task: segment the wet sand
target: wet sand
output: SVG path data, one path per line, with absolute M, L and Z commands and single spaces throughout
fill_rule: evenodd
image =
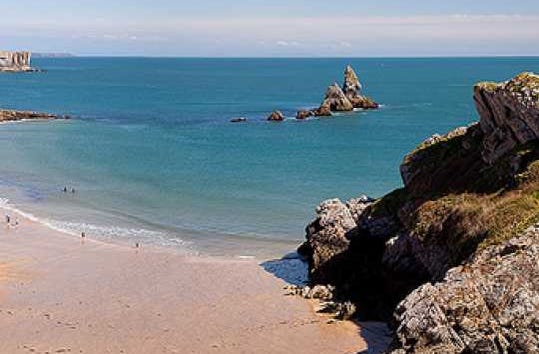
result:
M 89 237 L 84 240 L 57 232 L 27 220 L 22 220 L 17 229 L 0 226 L 0 353 L 293 353 L 356 353 L 366 349 L 367 345 L 360 335 L 360 328 L 352 322 L 327 323 L 328 318 L 315 313 L 312 303 L 298 297 L 284 296 L 283 281 L 266 272 L 255 260 L 220 259 L 181 255 L 171 250 L 110 244 L 94 241 Z

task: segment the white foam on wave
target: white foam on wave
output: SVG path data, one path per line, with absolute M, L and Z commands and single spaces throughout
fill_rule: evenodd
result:
M 40 218 L 30 213 L 24 211 L 11 204 L 8 198 L 0 198 L 0 209 L 16 214 L 23 218 L 43 225 L 53 230 L 70 235 L 79 237 L 83 231 L 89 237 L 101 240 L 133 240 L 161 246 L 173 246 L 189 253 L 196 253 L 191 248 L 191 243 L 183 240 L 169 233 L 138 228 L 127 228 L 115 226 L 102 226 L 86 223 L 71 222 Z

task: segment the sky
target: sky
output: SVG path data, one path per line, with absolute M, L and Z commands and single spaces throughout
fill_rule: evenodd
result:
M 79 55 L 138 56 L 241 57 L 311 57 L 448 56 L 539 55 L 539 0 L 454 0 L 441 2 L 430 0 L 340 0 L 336 1 L 300 0 L 187 0 L 28 0 L 23 1 L 10 1 L 1 5 L 0 48 L 10 50 L 27 49 L 36 52 L 67 52 Z

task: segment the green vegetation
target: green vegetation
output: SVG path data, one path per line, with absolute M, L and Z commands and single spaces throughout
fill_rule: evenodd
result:
M 512 188 L 507 188 L 491 194 L 466 193 L 456 194 L 451 194 L 423 203 L 415 212 L 409 224 L 412 233 L 419 239 L 429 243 L 439 244 L 449 250 L 450 263 L 457 264 L 470 255 L 479 247 L 481 249 L 487 246 L 498 244 L 508 240 L 522 232 L 528 227 L 539 221 L 539 161 L 535 160 L 524 172 L 517 176 L 517 185 Z
M 370 215 L 374 217 L 396 216 L 400 208 L 405 204 L 408 199 L 408 194 L 405 188 L 401 188 L 393 191 L 383 197 L 370 206 Z

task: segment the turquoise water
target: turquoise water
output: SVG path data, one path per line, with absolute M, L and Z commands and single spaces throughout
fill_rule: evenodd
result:
M 11 206 L 23 210 L 56 227 L 78 233 L 83 230 L 94 237 L 173 245 L 211 254 L 268 255 L 291 249 L 302 240 L 304 227 L 313 215 L 313 209 L 321 200 L 334 197 L 346 199 L 363 194 L 379 196 L 401 185 L 398 168 L 404 154 L 433 133 L 442 133 L 477 119 L 472 99 L 472 85 L 479 80 L 504 80 L 522 71 L 539 71 L 539 60 L 535 58 L 410 59 L 221 59 L 76 58 L 34 60 L 35 65 L 48 71 L 43 73 L 0 76 L 0 107 L 38 110 L 76 116 L 70 121 L 13 123 L 0 125 L 0 195 L 8 199 Z M 358 72 L 367 93 L 384 105 L 379 111 L 359 112 L 303 122 L 268 123 L 262 120 L 273 110 L 278 108 L 291 117 L 298 109 L 318 106 L 327 85 L 341 79 L 345 64 L 352 64 Z M 240 116 L 251 118 L 248 124 L 230 124 L 229 119 Z M 60 192 L 65 185 L 76 188 L 76 195 Z

